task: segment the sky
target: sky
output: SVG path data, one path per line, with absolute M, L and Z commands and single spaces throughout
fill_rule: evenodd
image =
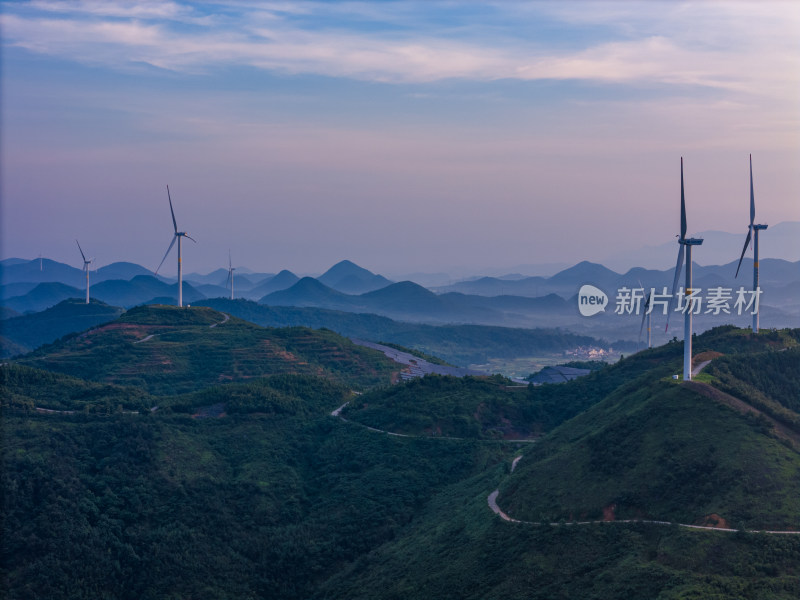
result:
M 461 265 L 475 270 L 534 263 L 574 263 L 670 241 L 679 232 L 680 160 L 683 156 L 689 232 L 717 230 L 746 233 L 749 216 L 748 155 L 752 154 L 758 222 L 800 221 L 800 4 L 794 2 L 591 2 L 327 1 L 291 2 L 207 1 L 35 0 L 0 3 L 2 80 L 0 114 L 2 257 L 48 257 L 82 267 L 75 238 L 98 265 L 127 260 L 155 269 L 173 236 L 166 188 L 169 184 L 179 229 L 198 241 L 184 243 L 184 270 L 206 272 L 232 263 L 263 272 L 319 273 L 343 258 L 384 274 L 443 271 Z M 176 269 L 174 254 L 165 264 L 166 275 Z

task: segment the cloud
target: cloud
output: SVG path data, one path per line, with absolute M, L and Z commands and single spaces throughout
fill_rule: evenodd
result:
M 281 3 L 255 4 L 232 2 L 183 4 L 175 2 L 131 2 L 84 0 L 63 3 L 40 0 L 24 5 L 27 11 L 9 12 L 1 17 L 6 44 L 78 61 L 120 68 L 141 62 L 168 70 L 198 72 L 240 64 L 288 74 L 312 74 L 391 83 L 426 83 L 449 79 L 476 81 L 511 80 L 575 80 L 620 83 L 665 83 L 783 95 L 799 84 L 800 55 L 797 51 L 800 17 L 776 13 L 775 8 L 752 8 L 746 5 L 642 5 L 595 3 L 494 4 L 495 19 L 505 24 L 484 28 L 453 8 L 453 25 L 438 30 L 430 25 L 423 6 L 413 3 Z M 560 19 L 566 25 L 589 22 L 606 28 L 602 36 L 577 48 L 555 50 L 540 34 L 527 42 L 510 43 L 504 32 L 513 30 L 516 36 L 545 16 Z M 418 27 L 411 25 L 415 13 Z

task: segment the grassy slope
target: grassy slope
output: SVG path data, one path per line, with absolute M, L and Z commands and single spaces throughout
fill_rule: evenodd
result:
M 66 373 L 95 381 L 139 386 L 154 394 L 184 393 L 218 383 L 287 372 L 335 377 L 357 388 L 388 382 L 397 367 L 379 352 L 358 346 L 330 331 L 317 331 L 301 328 L 267 329 L 232 317 L 222 324 L 223 314 L 208 308 L 181 309 L 161 306 L 133 308 L 114 322 L 44 347 L 18 360 L 20 364 Z M 139 342 L 152 333 L 152 339 Z

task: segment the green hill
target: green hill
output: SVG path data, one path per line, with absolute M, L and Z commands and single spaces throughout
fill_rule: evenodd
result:
M 676 525 L 639 523 L 549 524 L 576 519 L 662 519 L 676 522 L 800 530 L 800 456 L 794 428 L 799 330 L 752 333 L 721 327 L 696 338 L 697 359 L 713 358 L 695 383 L 674 382 L 671 377 L 681 366 L 682 344 L 676 342 L 639 353 L 582 378 L 564 384 L 511 389 L 498 378 L 459 380 L 437 377 L 351 394 L 352 381 L 380 380 L 381 368 L 359 371 L 375 354 L 353 355 L 343 339 L 327 331 L 264 329 L 208 309 L 141 307 L 104 326 L 37 351 L 29 360 L 57 365 L 46 372 L 15 363 L 0 368 L 3 535 L 0 547 L 3 598 L 349 598 L 535 599 L 728 598 L 790 599 L 800 597 L 800 536 L 685 529 Z M 225 361 L 240 352 L 248 357 L 262 346 L 281 348 L 268 376 L 257 376 L 266 359 Z M 486 497 L 498 488 L 501 509 L 531 524 L 505 522 L 490 511 Z M 500 443 L 495 439 L 524 433 L 541 434 L 536 444 Z M 352 403 L 346 422 L 329 415 L 346 401 Z M 166 357 L 174 368 L 170 376 L 155 367 L 154 357 Z M 375 424 L 406 437 L 370 431 Z M 93 374 L 91 380 L 74 377 L 81 368 Z M 447 431 L 472 439 L 442 439 Z M 194 354 L 211 356 L 198 367 Z M 34 407 L 75 413 L 37 412 Z
M 294 373 L 326 376 L 359 388 L 389 382 L 397 370 L 394 364 L 379 352 L 357 346 L 331 331 L 316 331 L 300 327 L 279 329 L 263 328 L 205 307 L 180 308 L 165 306 L 144 306 L 129 310 L 117 320 L 46 346 L 18 360 L 19 364 L 65 373 L 94 381 L 139 386 L 153 394 L 174 394 L 192 391 L 215 384 L 281 373 Z
M 72 298 L 63 301 L 56 305 L 41 312 L 33 313 L 8 319 L 0 322 L 0 330 L 5 338 L 25 351 L 29 351 L 45 343 L 50 343 L 67 334 L 84 330 L 119 317 L 123 310 L 93 299 L 88 304 L 83 300 Z M 9 353 L 1 356 L 12 356 Z
M 600 401 L 561 426 L 527 453 L 517 472 L 501 488 L 500 498 L 503 509 L 518 519 L 534 521 L 641 518 L 699 524 L 716 521 L 738 528 L 800 529 L 800 431 L 778 426 L 751 406 L 744 396 L 733 397 L 706 383 L 679 384 L 666 377 L 675 363 L 675 359 L 624 383 Z M 751 336 L 729 328 L 719 329 L 697 338 L 697 347 L 706 351 L 772 347 L 772 351 L 716 359 L 724 365 L 718 371 L 740 362 L 763 363 L 770 357 L 791 362 L 797 355 L 797 331 Z M 787 382 L 770 390 L 751 379 L 752 389 L 774 405 L 787 406 L 798 391 L 792 384 L 798 377 L 796 361 Z M 614 367 L 592 375 L 600 380 Z M 635 360 L 650 360 L 650 352 Z
M 449 484 L 471 476 L 502 458 L 503 449 L 473 441 L 453 442 L 443 448 L 437 441 L 393 438 L 348 425 L 327 415 L 341 402 L 345 387 L 306 376 L 280 375 L 261 381 L 229 385 L 174 398 L 173 409 L 135 414 L 39 413 L 3 403 L 3 476 L 2 596 L 9 598 L 163 598 L 222 598 L 311 598 L 326 580 L 397 536 L 432 497 Z M 3 377 L 2 398 L 26 396 L 38 404 L 62 393 L 52 388 L 77 384 L 65 377 L 12 366 L 13 375 Z M 221 400 L 234 409 L 219 418 L 194 418 L 181 409 L 181 401 L 191 406 Z M 38 385 L 28 385 L 39 374 Z
M 500 377 L 487 378 L 439 376 L 429 376 L 408 382 L 404 385 L 374 390 L 352 399 L 342 414 L 349 420 L 378 429 L 407 435 L 457 437 L 475 439 L 527 438 L 540 431 L 535 420 L 527 387 L 508 387 L 511 382 Z

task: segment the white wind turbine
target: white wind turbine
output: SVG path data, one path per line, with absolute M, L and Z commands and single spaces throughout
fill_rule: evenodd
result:
M 86 283 L 86 304 L 90 304 L 90 292 L 89 271 L 89 267 L 95 259 L 93 258 L 87 260 L 77 239 L 76 238 L 76 243 L 83 259 L 83 269 L 85 273 Z
M 174 229 L 174 235 L 172 241 L 167 250 L 158 268 L 155 270 L 156 276 L 176 241 L 178 241 L 178 306 L 182 308 L 182 247 L 181 238 L 185 237 L 196 243 L 196 241 L 185 232 L 179 232 L 177 226 L 168 185 L 167 187 L 168 197 L 170 208 Z
M 704 239 L 686 238 L 687 225 L 684 190 L 683 167 L 683 161 L 681 157 L 681 215 L 680 234 L 678 242 L 680 246 L 674 277 L 672 292 L 669 302 L 667 320 L 665 331 L 668 330 L 670 316 L 675 301 L 678 281 L 683 264 L 685 252 L 686 274 L 684 293 L 687 304 L 684 307 L 684 357 L 683 378 L 685 382 L 692 379 L 692 324 L 693 302 L 691 298 L 692 290 L 692 246 L 702 244 Z
M 758 294 L 759 280 L 759 231 L 768 229 L 768 225 L 764 224 L 754 224 L 755 216 L 755 209 L 752 168 L 752 155 L 750 155 L 750 220 L 749 229 L 737 268 L 735 277 L 737 277 L 745 254 L 752 237 L 753 241 L 754 257 L 754 264 L 753 287 L 754 294 Z M 752 331 L 757 334 L 759 330 L 759 317 L 757 309 L 753 314 L 753 320 Z
M 233 300 L 234 298 L 234 290 L 233 273 L 236 269 L 232 265 L 231 255 L 229 249 L 229 262 L 228 277 L 227 282 L 230 286 L 231 294 L 230 299 Z

